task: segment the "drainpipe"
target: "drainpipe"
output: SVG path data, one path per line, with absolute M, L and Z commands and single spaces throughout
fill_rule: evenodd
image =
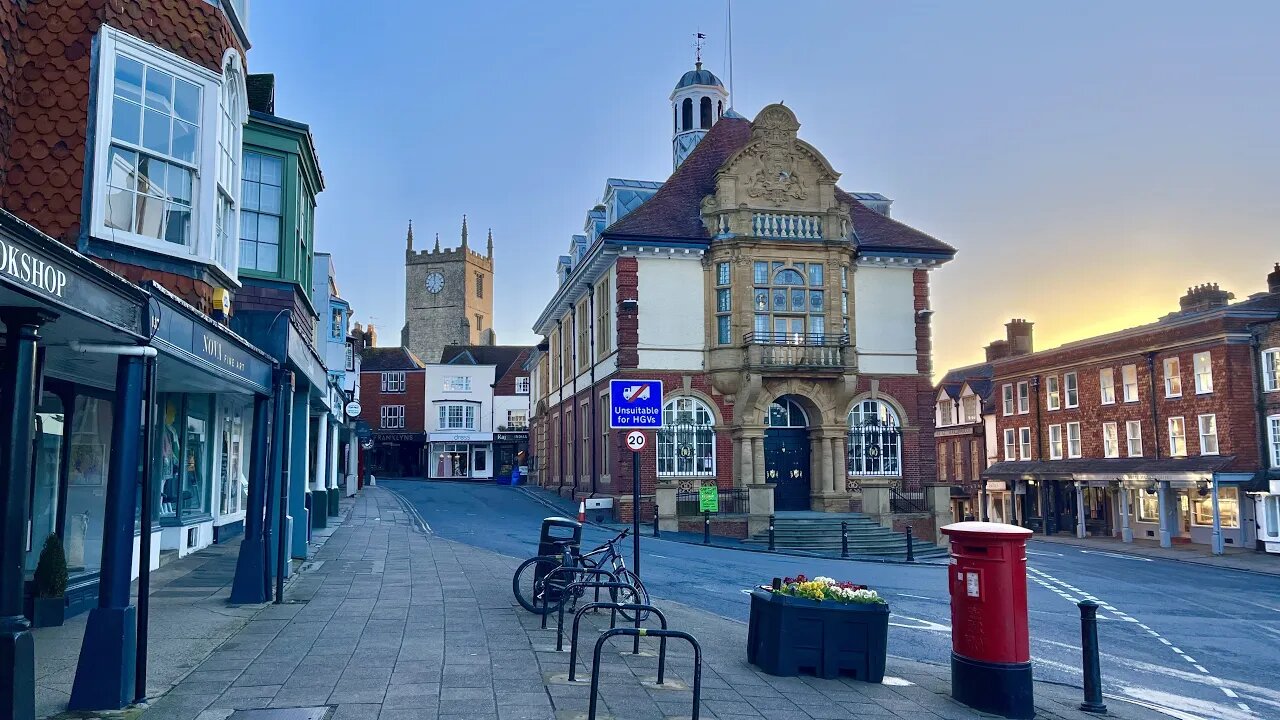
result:
M 1030 380 L 1032 391 L 1032 401 L 1035 411 L 1035 426 L 1034 430 L 1035 440 L 1033 447 L 1033 459 L 1040 462 L 1043 458 L 1041 447 L 1042 439 L 1041 424 L 1040 375 L 1034 375 Z M 1048 483 L 1042 480 L 1038 484 L 1038 491 L 1041 497 L 1041 507 L 1042 533 L 1049 536 L 1050 501 L 1054 499 L 1054 494 L 1048 491 Z
M 560 345 L 557 355 L 560 367 L 554 369 L 556 373 L 560 398 L 559 422 L 560 426 L 558 449 L 559 460 L 558 465 L 558 495 L 564 484 L 565 466 L 565 412 L 563 370 L 565 360 L 563 356 L 563 320 L 557 320 L 557 341 Z
M 1151 409 L 1153 442 L 1155 455 L 1154 458 L 1158 460 L 1161 457 L 1160 452 L 1158 414 L 1155 373 L 1155 352 L 1148 352 L 1145 356 L 1147 361 L 1149 374 L 1149 389 Z
M 590 356 L 590 388 L 589 392 L 590 424 L 589 429 L 591 456 L 591 491 L 593 497 L 597 492 L 599 472 L 598 463 L 598 455 L 595 433 L 599 426 L 597 404 L 595 395 L 596 373 L 595 318 L 595 287 L 593 284 L 588 295 L 589 311 L 588 324 Z M 637 508 L 632 512 L 638 512 Z
M 72 351 L 87 354 L 100 354 L 122 356 L 137 356 L 147 358 L 153 358 L 157 356 L 157 350 L 153 347 L 147 346 L 125 345 L 85 344 L 72 340 L 68 345 Z
M 574 410 L 573 433 L 568 446 L 572 448 L 573 470 L 573 483 L 575 495 L 580 477 L 580 462 L 577 444 L 579 437 L 579 424 L 581 420 L 576 401 L 577 397 L 578 340 L 577 335 L 577 308 L 575 304 L 571 312 L 571 334 L 570 345 L 572 352 L 571 374 L 572 380 L 572 399 L 569 406 Z
M 1261 361 L 1260 353 L 1261 345 L 1261 339 L 1260 335 L 1262 323 L 1250 323 L 1247 328 L 1250 334 L 1251 362 L 1256 364 L 1256 372 L 1252 373 L 1252 386 L 1256 411 L 1259 459 L 1260 472 L 1264 472 L 1270 465 L 1270 457 L 1268 451 L 1268 436 L 1262 375 L 1265 371 L 1265 366 Z M 1260 550 L 1265 549 L 1258 539 L 1256 534 L 1258 518 L 1254 518 L 1255 549 Z M 1241 521 L 1240 526 L 1243 533 L 1244 525 Z M 1280 315 L 1275 319 L 1280 320 Z M 1239 504 L 1243 509 L 1243 503 Z

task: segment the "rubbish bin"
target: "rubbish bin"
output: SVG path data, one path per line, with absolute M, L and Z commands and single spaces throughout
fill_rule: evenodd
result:
M 577 554 L 580 548 L 582 524 L 573 519 L 562 517 L 550 517 L 543 519 L 539 543 L 538 555 L 561 557 L 567 548 L 573 556 Z M 561 563 L 539 563 L 535 568 L 535 582 L 540 581 L 554 568 Z M 559 592 L 553 588 L 547 588 L 547 599 L 552 602 L 559 600 Z M 562 587 L 572 581 L 570 577 L 556 577 L 552 583 Z

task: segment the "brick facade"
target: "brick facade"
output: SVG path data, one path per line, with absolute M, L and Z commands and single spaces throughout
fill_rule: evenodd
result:
M 95 83 L 90 62 L 94 38 L 105 23 L 220 74 L 223 54 L 229 48 L 245 52 L 223 12 L 214 4 L 184 0 L 147 0 L 114 4 L 105 0 L 81 0 L 77 2 L 6 3 L 0 14 L 0 43 L 3 47 L 0 75 L 0 146 L 5 160 L 0 183 L 0 200 L 4 207 L 69 246 L 82 250 L 89 224 L 82 216 L 91 109 L 90 92 Z M 211 309 L 212 284 L 199 271 L 188 274 L 153 270 L 139 264 L 114 260 L 101 263 L 135 283 L 152 279 L 207 314 Z

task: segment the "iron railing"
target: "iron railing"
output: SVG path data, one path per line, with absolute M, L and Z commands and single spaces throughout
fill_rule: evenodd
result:
M 718 489 L 718 501 L 719 507 L 718 514 L 749 514 L 749 491 L 745 488 Z M 701 515 L 699 491 L 679 491 L 677 495 L 677 501 L 676 505 L 677 515 L 686 517 Z
M 764 332 L 749 332 L 744 335 L 744 344 L 751 345 L 755 344 L 786 345 L 808 347 L 844 347 L 849 345 L 849 334 L 827 333 L 814 334 L 810 333 Z
M 890 505 L 890 509 L 892 513 L 922 513 L 927 512 L 927 509 L 923 492 L 901 492 L 896 488 L 891 488 Z

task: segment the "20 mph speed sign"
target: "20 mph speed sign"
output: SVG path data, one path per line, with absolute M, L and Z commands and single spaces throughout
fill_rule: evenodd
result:
M 629 449 L 635 452 L 639 452 L 645 447 L 646 441 L 646 437 L 644 433 L 638 430 L 634 430 L 627 433 L 626 438 L 626 443 Z

